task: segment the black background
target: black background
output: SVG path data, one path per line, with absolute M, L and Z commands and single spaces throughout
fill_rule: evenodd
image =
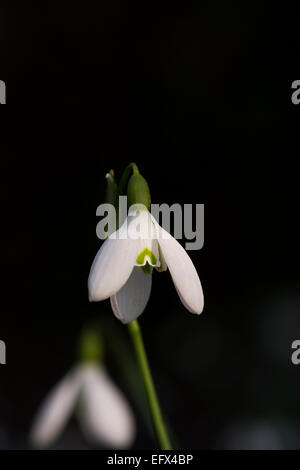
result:
M 75 361 L 77 337 L 85 321 L 98 320 L 107 335 L 111 375 L 126 393 L 136 412 L 139 432 L 135 447 L 152 448 L 152 439 L 135 402 L 134 387 L 127 386 L 126 365 L 118 353 L 119 342 L 131 352 L 126 329 L 113 317 L 108 301 L 89 305 L 86 286 L 90 265 L 100 244 L 95 234 L 97 206 L 103 201 L 106 172 L 113 167 L 118 177 L 128 163 L 135 160 L 150 186 L 153 203 L 205 203 L 205 244 L 203 250 L 190 252 L 203 284 L 206 308 L 200 317 L 189 314 L 180 303 L 169 274 L 155 274 L 150 302 L 140 320 L 161 402 L 179 448 L 216 448 L 249 447 L 300 448 L 300 367 L 291 365 L 291 341 L 300 338 L 299 233 L 298 110 L 291 102 L 291 82 L 299 77 L 292 68 L 297 59 L 297 44 L 291 36 L 298 29 L 295 15 L 261 3 L 259 7 L 201 2 L 201 6 L 140 5 L 133 2 L 68 1 L 45 4 L 30 3 L 1 5 L 0 52 L 0 78 L 7 84 L 7 105 L 1 107 L 1 249 L 2 273 L 0 337 L 7 345 L 7 366 L 0 366 L 0 448 L 27 448 L 27 435 L 33 415 L 46 392 L 63 376 Z M 62 448 L 87 448 L 74 421 L 57 445 Z M 254 445 L 248 434 L 257 436 Z

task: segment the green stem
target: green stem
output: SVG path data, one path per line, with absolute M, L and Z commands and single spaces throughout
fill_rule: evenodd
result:
M 128 324 L 129 331 L 131 335 L 137 357 L 143 378 L 144 384 L 151 413 L 154 427 L 160 449 L 165 450 L 172 450 L 172 448 L 166 429 L 163 419 L 151 373 L 148 362 L 141 331 L 137 319 Z

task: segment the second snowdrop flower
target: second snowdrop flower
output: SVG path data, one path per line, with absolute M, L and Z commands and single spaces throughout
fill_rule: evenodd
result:
M 102 363 L 98 363 L 99 355 L 99 348 L 95 340 L 95 335 L 85 335 L 82 342 L 85 359 L 77 365 L 51 390 L 42 403 L 37 413 L 31 430 L 30 439 L 34 446 L 43 448 L 51 446 L 59 437 L 66 425 L 73 412 L 76 412 L 82 431 L 91 442 L 110 448 L 122 449 L 131 447 L 135 437 L 135 422 L 133 414 L 126 399 L 107 373 Z

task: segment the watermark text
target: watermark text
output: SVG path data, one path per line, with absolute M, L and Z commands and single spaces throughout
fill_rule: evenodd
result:
M 204 204 L 185 204 L 181 205 L 177 203 L 170 206 L 165 203 L 161 204 L 152 204 L 149 213 L 145 207 L 138 204 L 131 206 L 127 212 L 127 196 L 119 196 L 118 212 L 112 204 L 107 203 L 99 205 L 96 211 L 96 215 L 102 217 L 98 223 L 96 229 L 98 239 L 105 240 L 109 235 L 111 239 L 150 239 L 159 238 L 166 239 L 171 238 L 171 231 L 174 238 L 178 240 L 184 239 L 188 240 L 185 244 L 185 250 L 200 250 L 204 244 Z
M 6 104 L 6 85 L 4 81 L 0 80 L 0 104 Z
M 6 345 L 4 341 L 0 340 L 0 365 L 5 365 L 6 363 Z
M 299 365 L 300 363 L 300 340 L 294 340 L 291 346 L 291 347 L 294 351 L 291 356 L 291 360 L 294 365 Z

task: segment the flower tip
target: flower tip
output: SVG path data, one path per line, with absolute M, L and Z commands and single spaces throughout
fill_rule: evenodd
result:
M 88 296 L 89 302 L 94 302 L 95 300 L 95 299 L 90 290 L 89 289 Z
M 195 311 L 194 313 L 198 315 L 202 314 L 204 309 L 204 299 L 202 295 L 202 297 L 201 302 L 199 306 Z
M 189 312 L 194 314 L 199 315 L 203 312 L 204 308 L 204 300 L 203 293 L 201 293 L 201 295 L 196 299 L 192 302 L 188 302 L 185 300 L 180 296 L 181 300 L 183 304 Z
M 89 302 L 98 302 L 106 299 L 110 296 L 104 296 L 98 293 L 94 289 L 94 291 L 89 290 L 88 296 Z
M 107 174 L 106 172 L 105 178 L 108 179 L 114 179 L 115 174 L 113 169 L 111 169 Z
M 203 305 L 200 309 L 199 307 L 199 310 L 195 312 L 198 316 L 199 315 L 203 313 L 204 306 L 203 308 Z

